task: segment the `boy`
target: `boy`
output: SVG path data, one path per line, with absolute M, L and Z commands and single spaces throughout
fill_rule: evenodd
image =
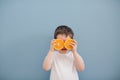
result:
M 43 69 L 47 71 L 50 70 L 51 70 L 50 80 L 79 80 L 79 79 L 78 75 L 77 70 L 79 71 L 83 71 L 85 67 L 84 62 L 81 56 L 78 54 L 77 49 L 77 41 L 71 43 L 70 45 L 73 47 L 72 50 L 67 50 L 64 46 L 64 48 L 58 51 L 54 49 L 55 41 L 54 43 L 55 39 L 61 39 L 65 41 L 66 39 L 71 38 L 73 39 L 74 34 L 71 28 L 65 25 L 60 25 L 62 26 L 58 26 L 55 31 L 54 34 L 54 38 L 51 42 L 50 47 L 50 49 L 47 55 L 44 60 L 43 65 Z

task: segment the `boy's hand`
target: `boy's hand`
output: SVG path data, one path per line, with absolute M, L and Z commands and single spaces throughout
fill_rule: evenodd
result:
M 73 40 L 75 41 L 70 43 L 72 44 L 69 44 L 73 47 L 72 50 L 73 53 L 77 52 L 77 41 Z
M 50 51 L 54 51 L 54 43 L 55 39 L 53 39 L 50 44 Z

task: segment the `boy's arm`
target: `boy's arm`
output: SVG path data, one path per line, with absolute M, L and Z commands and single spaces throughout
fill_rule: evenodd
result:
M 85 68 L 85 66 L 84 62 L 82 58 L 78 53 L 79 52 L 73 52 L 74 59 L 75 63 L 75 65 L 78 71 L 83 71 Z
M 52 61 L 53 51 L 49 51 L 46 57 L 45 58 L 44 62 L 43 63 L 43 69 L 46 71 L 50 70 L 51 68 Z
M 85 69 L 85 65 L 83 60 L 81 56 L 78 54 L 77 49 L 77 41 L 73 42 L 72 41 L 71 46 L 74 48 L 72 50 L 75 63 L 75 65 L 77 69 L 77 70 L 82 71 Z
M 50 49 L 47 55 L 44 60 L 43 64 L 43 68 L 46 72 L 47 71 L 51 69 L 52 59 L 54 51 L 54 40 L 51 41 Z

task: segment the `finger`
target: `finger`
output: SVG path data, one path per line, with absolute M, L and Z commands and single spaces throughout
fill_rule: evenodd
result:
M 74 41 L 77 45 L 77 41 L 75 40 Z
M 52 41 L 51 39 L 51 44 L 54 45 L 55 43 L 55 39 L 53 39 Z
M 54 42 L 56 40 L 54 39 L 51 41 Z
M 75 44 L 70 44 L 70 46 L 75 47 Z
M 70 42 L 72 43 L 71 44 L 76 45 L 78 44 L 74 42 Z

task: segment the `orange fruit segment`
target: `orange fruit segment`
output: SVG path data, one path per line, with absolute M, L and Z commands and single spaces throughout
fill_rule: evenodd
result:
M 64 41 L 61 39 L 55 39 L 54 44 L 55 42 L 54 49 L 59 50 L 61 50 L 64 46 Z
M 70 45 L 73 41 L 74 43 L 74 40 L 69 38 L 65 41 L 64 45 L 66 49 L 71 50 L 73 47 Z

